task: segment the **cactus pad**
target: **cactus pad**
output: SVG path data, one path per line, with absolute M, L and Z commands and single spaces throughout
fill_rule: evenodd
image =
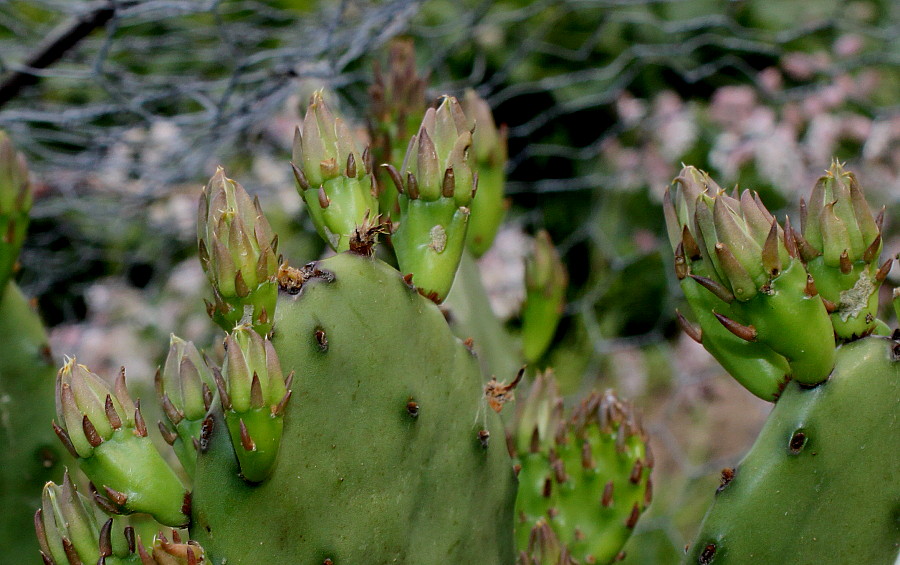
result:
M 323 564 L 452 563 L 508 564 L 514 561 L 512 528 L 515 480 L 498 415 L 486 407 L 479 364 L 466 347 L 452 335 L 440 311 L 408 285 L 397 271 L 374 258 L 344 253 L 297 271 L 280 293 L 272 339 L 285 372 L 294 371 L 293 398 L 285 410 L 282 446 L 269 477 L 255 486 L 242 481 L 228 432 L 216 402 L 203 438 L 195 476 L 192 534 L 217 564 L 268 563 Z

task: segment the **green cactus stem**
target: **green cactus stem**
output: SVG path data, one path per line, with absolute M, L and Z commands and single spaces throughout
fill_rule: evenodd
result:
M 226 359 L 221 372 L 214 368 L 213 372 L 226 422 L 239 463 L 242 477 L 249 482 L 260 482 L 268 476 L 275 464 L 282 438 L 284 410 L 291 396 L 290 389 L 293 373 L 285 381 L 276 352 L 270 341 L 262 337 L 248 326 L 238 326 L 225 339 Z
M 400 169 L 410 139 L 415 133 L 424 116 L 427 107 L 425 95 L 428 77 L 419 75 L 416 66 L 414 43 L 407 39 L 395 39 L 390 44 L 387 73 L 383 73 L 379 61 L 374 62 L 374 81 L 369 90 L 370 98 L 368 125 L 374 162 L 378 164 L 388 163 Z M 397 193 L 394 189 L 389 175 L 385 169 L 376 166 L 375 175 L 380 210 L 395 220 L 399 212 L 397 205 Z
M 342 119 L 334 116 L 326 104 L 321 91 L 317 91 L 312 96 L 301 128 L 296 130 L 293 146 L 293 159 L 292 166 L 298 190 L 306 203 L 308 211 L 320 236 L 337 252 L 349 250 L 352 236 L 356 230 L 370 219 L 377 218 L 379 211 L 378 201 L 376 197 L 371 155 L 368 148 L 360 152 L 348 127 Z
M 529 552 L 535 530 L 545 522 L 554 532 L 574 560 L 589 563 L 610 563 L 616 559 L 652 496 L 650 478 L 653 462 L 646 436 L 632 408 L 617 398 L 612 391 L 591 394 L 578 405 L 568 417 L 563 417 L 562 401 L 557 395 L 552 377 L 540 375 L 519 414 L 515 441 L 520 485 L 516 507 L 516 534 L 519 550 Z
M 198 240 L 200 261 L 213 288 L 214 302 L 207 302 L 207 312 L 218 325 L 228 332 L 239 323 L 251 323 L 258 332 L 265 334 L 270 331 L 277 295 L 276 273 L 278 268 L 277 241 L 256 199 L 252 200 L 240 184 L 226 177 L 223 169 L 219 167 L 201 195 L 198 213 Z
M 438 303 L 443 301 L 451 287 L 464 247 L 471 203 L 477 187 L 477 176 L 473 172 L 468 161 L 468 154 L 472 141 L 472 133 L 468 128 L 469 122 L 455 98 L 446 95 L 437 110 L 428 108 L 419 131 L 411 140 L 401 171 L 390 165 L 385 166 L 399 191 L 400 223 L 393 235 L 392 240 L 401 272 L 413 274 L 413 281 L 423 295 Z
M 216 387 L 214 377 L 203 357 L 193 344 L 172 335 L 170 339 L 170 348 L 164 365 L 161 371 L 157 371 L 155 382 L 158 400 L 168 423 L 159 422 L 159 429 L 165 441 L 172 446 L 188 477 L 193 476 L 202 422 L 213 401 L 213 391 Z
M 478 175 L 478 198 L 472 201 L 467 240 L 468 249 L 477 259 L 491 247 L 510 203 L 504 198 L 504 187 L 506 178 L 505 169 L 507 161 L 507 130 L 505 126 L 497 127 L 488 103 L 473 90 L 468 88 L 461 103 L 463 111 L 470 120 L 469 130 L 473 130 L 473 143 L 472 148 L 474 168 Z
M 79 466 L 98 489 L 97 499 L 109 512 L 120 513 L 143 512 L 150 514 L 161 523 L 172 526 L 184 526 L 189 520 L 190 496 L 178 477 L 156 449 L 151 440 L 138 403 L 134 402 L 129 395 L 125 383 L 124 369 L 119 373 L 113 390 L 99 377 L 69 358 L 57 375 L 56 400 L 59 424 L 54 422 L 53 427 L 62 443 L 78 461 Z
M 713 564 L 746 563 L 749 555 L 758 563 L 841 563 L 892 564 L 897 554 L 897 542 L 900 536 L 897 519 L 900 484 L 897 480 L 900 439 L 896 419 L 900 403 L 900 343 L 889 338 L 871 336 L 839 347 L 834 370 L 827 381 L 812 389 L 790 382 L 775 406 L 753 448 L 735 469 L 726 469 L 716 496 L 683 563 L 688 564 Z
M 801 201 L 801 235 L 794 235 L 801 243 L 799 247 L 808 271 L 813 278 L 817 288 L 830 307 L 832 324 L 836 335 L 843 340 L 850 340 L 870 334 L 875 330 L 878 311 L 878 290 L 890 270 L 892 258 L 881 264 L 883 209 L 877 218 L 873 217 L 856 177 L 835 160 L 825 175 L 818 180 L 810 195 L 808 203 Z
M 522 366 L 521 346 L 494 314 L 487 292 L 483 284 L 478 264 L 469 252 L 465 251 L 461 259 L 459 268 L 450 292 L 441 307 L 445 312 L 453 333 L 473 349 L 476 354 L 485 377 L 496 376 L 503 377 L 513 375 Z
M 487 406 L 481 373 L 474 355 L 451 333 L 439 308 L 417 294 L 395 269 L 374 258 L 346 252 L 284 275 L 272 340 L 284 371 L 294 370 L 293 400 L 285 407 L 283 442 L 269 477 L 255 485 L 240 479 L 238 459 L 218 403 L 214 403 L 201 444 L 194 484 L 191 537 L 201 543 L 213 563 L 320 563 L 385 565 L 391 563 L 471 563 L 503 565 L 515 562 L 512 532 L 515 480 L 499 416 Z
M 534 363 L 540 359 L 551 343 L 564 310 L 566 292 L 568 284 L 568 275 L 548 232 L 542 230 L 535 236 L 533 253 L 526 259 L 525 272 L 526 297 L 522 310 L 522 347 L 525 360 L 529 363 Z
M 0 291 L 4 288 L 13 273 L 29 222 L 29 213 L 32 202 L 28 170 L 24 157 L 16 151 L 6 133 L 0 129 Z

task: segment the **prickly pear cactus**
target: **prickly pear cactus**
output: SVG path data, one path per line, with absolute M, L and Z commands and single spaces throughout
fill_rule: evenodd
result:
M 270 477 L 257 486 L 240 479 L 238 463 L 220 411 L 209 414 L 208 434 L 201 439 L 194 489 L 192 535 L 218 563 L 288 562 L 297 563 L 484 563 L 509 564 L 514 558 L 511 527 L 515 482 L 498 415 L 486 409 L 477 360 L 449 330 L 439 310 L 407 284 L 396 270 L 373 258 L 344 253 L 304 268 L 295 278 L 283 279 L 272 338 L 284 371 L 294 371 L 293 398 L 285 410 L 284 442 Z
M 630 408 L 610 393 L 594 394 L 549 430 L 526 408 L 528 439 L 540 428 L 539 438 L 519 450 L 520 466 L 514 465 L 501 416 L 526 368 L 508 384 L 489 377 L 521 368 L 520 348 L 494 317 L 467 245 L 477 254 L 488 248 L 505 210 L 502 197 L 505 139 L 484 102 L 470 93 L 468 118 L 456 98 L 445 96 L 437 109 L 424 109 L 402 164 L 382 168 L 400 192 L 379 215 L 379 190 L 371 150 L 358 148 L 348 126 L 327 108 L 322 92 L 314 94 L 294 145 L 293 175 L 318 232 L 339 254 L 295 269 L 284 262 L 260 204 L 219 168 L 199 198 L 198 243 L 200 261 L 213 290 L 206 312 L 224 331 L 224 358 L 218 366 L 192 344 L 172 336 L 169 354 L 154 382 L 163 417 L 157 429 L 176 457 L 163 457 L 139 406 L 127 389 L 124 370 L 111 383 L 70 359 L 56 375 L 56 435 L 90 481 L 86 497 L 67 473 L 61 486 L 47 482 L 34 524 L 45 564 L 231 565 L 269 563 L 321 565 L 444 564 L 512 565 L 568 565 L 607 562 L 616 557 L 649 499 L 651 460 L 644 435 Z M 529 351 L 536 360 L 546 349 L 560 317 L 566 276 L 548 238 L 541 237 L 530 282 Z M 414 115 L 425 84 L 409 69 L 412 53 L 400 50 L 390 88 L 408 97 L 401 108 L 380 107 L 375 116 L 382 121 Z M 466 234 L 481 171 L 491 184 L 472 240 Z M 396 254 L 400 271 L 375 257 L 374 248 L 382 235 Z M 448 309 L 437 306 L 450 291 L 460 260 L 465 274 Z M 379 124 L 393 148 L 405 124 Z M 451 329 L 448 319 L 462 320 L 462 309 L 479 312 Z M 528 480 L 517 498 L 517 472 Z M 544 397 L 537 393 L 529 405 L 538 407 Z
M 699 342 L 751 393 L 777 403 L 751 451 L 736 468 L 723 470 L 721 485 L 684 563 L 893 563 L 900 543 L 897 510 L 900 506 L 900 491 L 894 478 L 900 469 L 896 416 L 900 403 L 900 333 L 886 338 L 887 326 L 875 317 L 878 311 L 878 289 L 891 268 L 891 258 L 879 266 L 883 216 L 873 217 L 854 176 L 835 161 L 827 174 L 818 181 L 807 204 L 801 200 L 801 233 L 793 229 L 788 219 L 780 226 L 753 192 L 725 194 L 706 173 L 686 166 L 665 198 L 666 219 L 675 256 L 675 270 L 697 322 L 678 316 L 687 334 Z

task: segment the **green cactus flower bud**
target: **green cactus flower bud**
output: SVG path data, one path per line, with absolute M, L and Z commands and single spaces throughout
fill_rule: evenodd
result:
M 652 496 L 650 473 L 654 463 L 645 434 L 632 407 L 617 398 L 612 391 L 591 394 L 564 419 L 559 414 L 563 400 L 550 398 L 556 386 L 540 380 L 553 378 L 545 375 L 535 382 L 537 397 L 534 401 L 530 395 L 517 415 L 518 447 L 519 491 L 516 502 L 516 536 L 519 549 L 533 554 L 534 535 L 543 521 L 550 527 L 567 553 L 579 563 L 609 563 L 618 555 Z M 540 425 L 556 423 L 546 436 L 541 436 Z M 544 558 L 532 563 L 558 563 Z M 527 450 L 520 449 L 527 443 Z
M 16 151 L 6 133 L 0 130 L 0 291 L 4 288 L 12 274 L 27 230 L 32 199 L 27 166 L 24 157 Z
M 473 139 L 472 152 L 474 156 L 474 167 L 478 175 L 478 197 L 472 201 L 467 240 L 467 246 L 475 257 L 480 257 L 489 249 L 504 218 L 509 202 L 504 198 L 505 170 L 507 159 L 507 130 L 506 126 L 496 127 L 489 104 L 473 90 L 468 89 L 461 104 L 465 115 L 470 119 L 469 128 L 473 130 Z
M 298 189 L 305 202 L 318 233 L 334 250 L 339 252 L 348 250 L 354 234 L 368 219 L 378 217 L 378 201 L 375 195 L 374 178 L 372 174 L 372 160 L 368 148 L 360 153 L 349 129 L 342 119 L 334 116 L 326 104 L 320 90 L 311 97 L 301 129 L 296 130 L 293 146 L 293 169 Z
M 80 562 L 94 564 L 101 558 L 99 545 L 100 533 L 98 526 L 98 517 L 102 515 L 92 502 L 78 492 L 67 470 L 61 487 L 49 481 L 43 489 L 41 506 L 35 514 L 35 529 L 44 561 L 60 565 Z
M 198 244 L 201 263 L 213 288 L 214 303 L 207 302 L 207 311 L 212 319 L 228 332 L 239 323 L 249 322 L 261 333 L 268 333 L 271 329 L 277 295 L 276 277 L 279 264 L 277 253 L 278 242 L 260 207 L 258 199 L 252 199 L 241 185 L 225 176 L 224 170 L 220 167 L 206 186 L 200 198 L 198 216 Z
M 284 380 L 279 361 L 271 342 L 261 336 L 248 326 L 238 326 L 225 338 L 226 359 L 221 373 L 213 368 L 215 379 L 230 435 L 244 479 L 252 483 L 260 482 L 268 476 L 276 460 L 282 436 L 284 411 L 291 394 L 290 388 L 293 377 L 293 372 Z
M 735 379 L 756 396 L 769 401 L 775 401 L 786 382 L 790 379 L 791 370 L 786 358 L 763 343 L 742 339 L 724 327 L 716 315 L 732 320 L 739 316 L 733 308 L 734 296 L 724 284 L 702 233 L 715 233 L 714 219 L 710 209 L 708 192 L 721 193 L 721 189 L 708 174 L 693 167 L 685 167 L 675 180 L 671 191 L 667 189 L 664 196 L 664 212 L 669 236 L 675 256 L 675 270 L 684 294 L 699 325 L 695 326 L 679 313 L 678 319 L 687 334 L 702 345 Z
M 168 425 L 160 422 L 159 427 L 165 441 L 173 447 L 188 476 L 192 476 L 196 463 L 197 449 L 202 423 L 211 405 L 215 388 L 215 380 L 205 361 L 193 343 L 184 341 L 173 334 L 170 340 L 170 349 L 162 371 L 158 371 L 155 380 L 157 394 L 160 405 L 168 421 Z
M 422 294 L 439 303 L 445 298 L 451 286 L 462 255 L 470 212 L 469 208 L 477 185 L 477 176 L 473 174 L 468 161 L 468 151 L 472 141 L 472 133 L 468 128 L 468 121 L 456 99 L 447 95 L 437 109 L 427 109 L 418 133 L 411 139 L 402 168 L 406 179 L 393 167 L 386 166 L 399 191 L 400 221 L 392 239 L 401 272 L 412 274 L 414 282 Z
M 536 452 L 550 447 L 555 433 L 561 424 L 563 416 L 563 401 L 559 394 L 557 382 L 549 371 L 545 373 L 539 373 L 529 389 L 526 399 L 518 403 L 516 407 L 515 428 L 515 449 L 517 454 Z
M 544 353 L 552 340 L 564 309 L 565 295 L 568 283 L 568 275 L 558 253 L 546 230 L 541 230 L 535 238 L 533 254 L 526 260 L 525 271 L 526 296 L 522 312 L 522 344 L 524 357 L 529 364 L 537 361 Z
M 388 163 L 397 168 L 401 168 L 409 140 L 422 120 L 427 107 L 425 94 L 428 78 L 417 73 L 414 43 L 407 39 L 396 39 L 391 42 L 389 53 L 387 74 L 383 74 L 377 60 L 374 65 L 374 82 L 370 88 L 369 123 L 373 159 L 376 164 Z M 397 193 L 392 186 L 389 175 L 385 169 L 376 166 L 376 185 L 380 209 L 395 219 L 399 211 L 397 204 Z
M 856 177 L 835 160 L 826 174 L 819 179 L 811 192 L 808 203 L 801 201 L 801 227 L 802 237 L 798 236 L 807 252 L 804 256 L 807 270 L 814 279 L 816 287 L 828 304 L 832 305 L 831 320 L 836 335 L 843 340 L 850 340 L 870 334 L 877 328 L 878 290 L 889 270 L 892 262 L 881 264 L 882 237 L 881 220 L 873 217 Z
M 80 467 L 104 495 L 98 497 L 108 511 L 119 513 L 142 512 L 151 514 L 158 522 L 179 527 L 189 521 L 186 508 L 189 495 L 181 482 L 156 449 L 151 440 L 138 403 L 133 402 L 126 389 L 124 369 L 120 372 L 113 388 L 74 359 L 68 359 L 58 374 L 56 390 L 57 412 L 61 425 L 54 423 L 54 429 L 62 442 L 78 461 Z
M 566 546 L 560 543 L 559 538 L 543 518 L 536 522 L 529 535 L 527 549 L 520 552 L 515 565 L 577 565 L 577 561 L 572 558 Z
M 746 190 L 738 197 L 720 192 L 711 196 L 704 180 L 707 175 L 687 167 L 675 181 L 679 190 L 674 199 L 668 194 L 666 198 L 667 227 L 676 253 L 676 271 L 684 287 L 688 276 L 731 308 L 726 314 L 723 307 L 712 310 L 714 317 L 725 329 L 744 341 L 761 343 L 787 360 L 792 377 L 805 384 L 816 384 L 827 378 L 833 366 L 834 356 L 833 332 L 826 307 L 804 269 L 792 230 L 783 229 L 760 201 L 758 196 Z M 751 388 L 770 398 L 773 385 L 776 397 L 785 379 L 776 378 L 777 361 L 766 373 L 769 384 L 750 376 Z M 709 306 L 695 300 L 691 308 L 695 310 Z M 803 331 L 798 331 L 797 320 L 803 320 Z M 693 209 L 693 221 L 685 216 Z

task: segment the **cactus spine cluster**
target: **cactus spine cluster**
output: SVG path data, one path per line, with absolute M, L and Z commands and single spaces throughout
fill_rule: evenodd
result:
M 736 468 L 723 469 L 722 483 L 684 563 L 744 563 L 749 556 L 762 562 L 819 563 L 894 563 L 900 534 L 895 517 L 900 493 L 892 476 L 898 472 L 896 414 L 900 404 L 900 335 L 878 320 L 878 290 L 891 268 L 892 258 L 880 264 L 883 215 L 874 218 L 855 177 L 836 161 L 814 187 L 808 203 L 801 201 L 801 231 L 794 230 L 788 217 L 781 226 L 752 191 L 725 193 L 705 172 L 686 166 L 665 196 L 665 211 L 677 276 L 697 322 L 678 316 L 687 334 L 703 345 L 750 393 L 777 403 L 753 448 Z

